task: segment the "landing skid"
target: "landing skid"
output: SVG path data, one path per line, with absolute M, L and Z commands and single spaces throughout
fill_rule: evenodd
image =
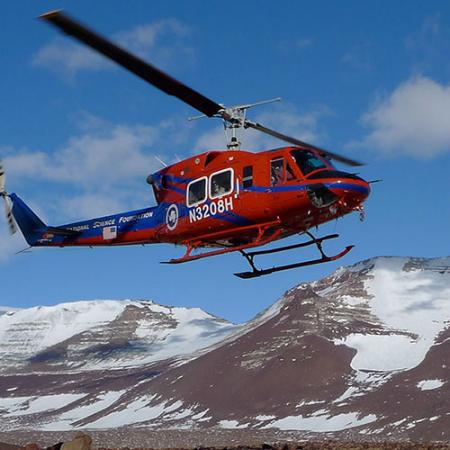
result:
M 245 279 L 254 278 L 270 274 L 276 272 L 328 262 L 336 260 L 342 257 L 350 251 L 353 247 L 353 245 L 347 247 L 339 253 L 333 256 L 327 256 L 322 249 L 322 242 L 329 239 L 337 238 L 340 235 L 336 234 L 329 235 L 319 238 L 315 238 L 310 232 L 304 232 L 312 239 L 309 241 L 293 245 L 280 247 L 273 249 L 250 252 L 246 252 L 240 249 L 240 253 L 245 257 L 252 269 L 252 271 L 236 273 L 234 275 L 240 278 Z M 316 245 L 321 255 L 321 258 L 317 259 L 269 268 L 267 269 L 259 269 L 255 266 L 254 259 L 255 256 L 270 254 L 298 248 L 305 247 L 311 245 Z

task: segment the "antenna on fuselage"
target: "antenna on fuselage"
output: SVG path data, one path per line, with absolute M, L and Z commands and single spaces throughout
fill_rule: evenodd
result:
M 161 163 L 164 167 L 167 167 L 168 166 L 162 159 L 155 155 L 153 155 L 157 161 Z

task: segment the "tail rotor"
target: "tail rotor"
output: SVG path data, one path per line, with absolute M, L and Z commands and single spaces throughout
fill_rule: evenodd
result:
M 3 197 L 5 210 L 5 213 L 7 220 L 9 231 L 11 235 L 15 234 L 17 231 L 17 226 L 12 213 L 12 205 L 8 194 L 5 189 L 6 177 L 4 169 L 2 164 L 0 161 L 0 197 Z

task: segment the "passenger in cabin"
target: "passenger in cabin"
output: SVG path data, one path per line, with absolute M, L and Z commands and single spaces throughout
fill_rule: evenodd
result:
M 225 194 L 226 193 L 226 189 L 224 185 L 219 185 L 215 179 L 213 179 L 211 183 L 211 196 L 214 197 L 218 197 Z
M 211 182 L 211 191 L 210 195 L 214 197 L 218 195 L 219 187 L 214 178 Z
M 189 202 L 190 204 L 194 204 L 198 202 L 199 202 L 200 198 L 200 194 L 199 193 L 194 191 L 190 191 L 189 196 Z

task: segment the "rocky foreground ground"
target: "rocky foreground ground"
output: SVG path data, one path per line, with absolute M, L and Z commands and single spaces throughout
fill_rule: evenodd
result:
M 450 449 L 450 444 L 442 443 L 413 443 L 409 442 L 397 443 L 359 443 L 355 442 L 321 441 L 317 442 L 287 443 L 254 445 L 209 447 L 196 447 L 188 449 L 186 447 L 166 450 L 335 450 L 413 450 Z M 14 450 L 23 449 L 23 447 L 18 447 L 8 444 L 0 443 L 0 450 Z M 101 447 L 96 450 L 119 450 L 117 449 L 107 449 Z M 154 449 L 140 448 L 132 450 L 152 450 Z M 122 450 L 131 450 L 126 447 Z
M 137 449 L 142 450 L 164 449 L 169 450 L 224 450 L 228 449 L 233 450 L 325 450 L 413 450 L 450 449 L 450 442 L 413 442 L 405 440 L 393 441 L 380 441 L 365 442 L 348 439 L 322 438 L 302 435 L 295 432 L 259 431 L 255 434 L 249 430 L 204 430 L 200 431 L 184 430 L 160 430 L 128 429 L 120 428 L 115 430 L 88 432 L 92 439 L 92 449 L 99 450 Z M 74 432 L 12 432 L 10 433 L 0 433 L 0 450 L 18 450 L 27 446 L 29 450 L 45 449 L 59 442 L 69 442 L 74 436 Z M 38 446 L 29 447 L 29 443 L 34 443 Z

